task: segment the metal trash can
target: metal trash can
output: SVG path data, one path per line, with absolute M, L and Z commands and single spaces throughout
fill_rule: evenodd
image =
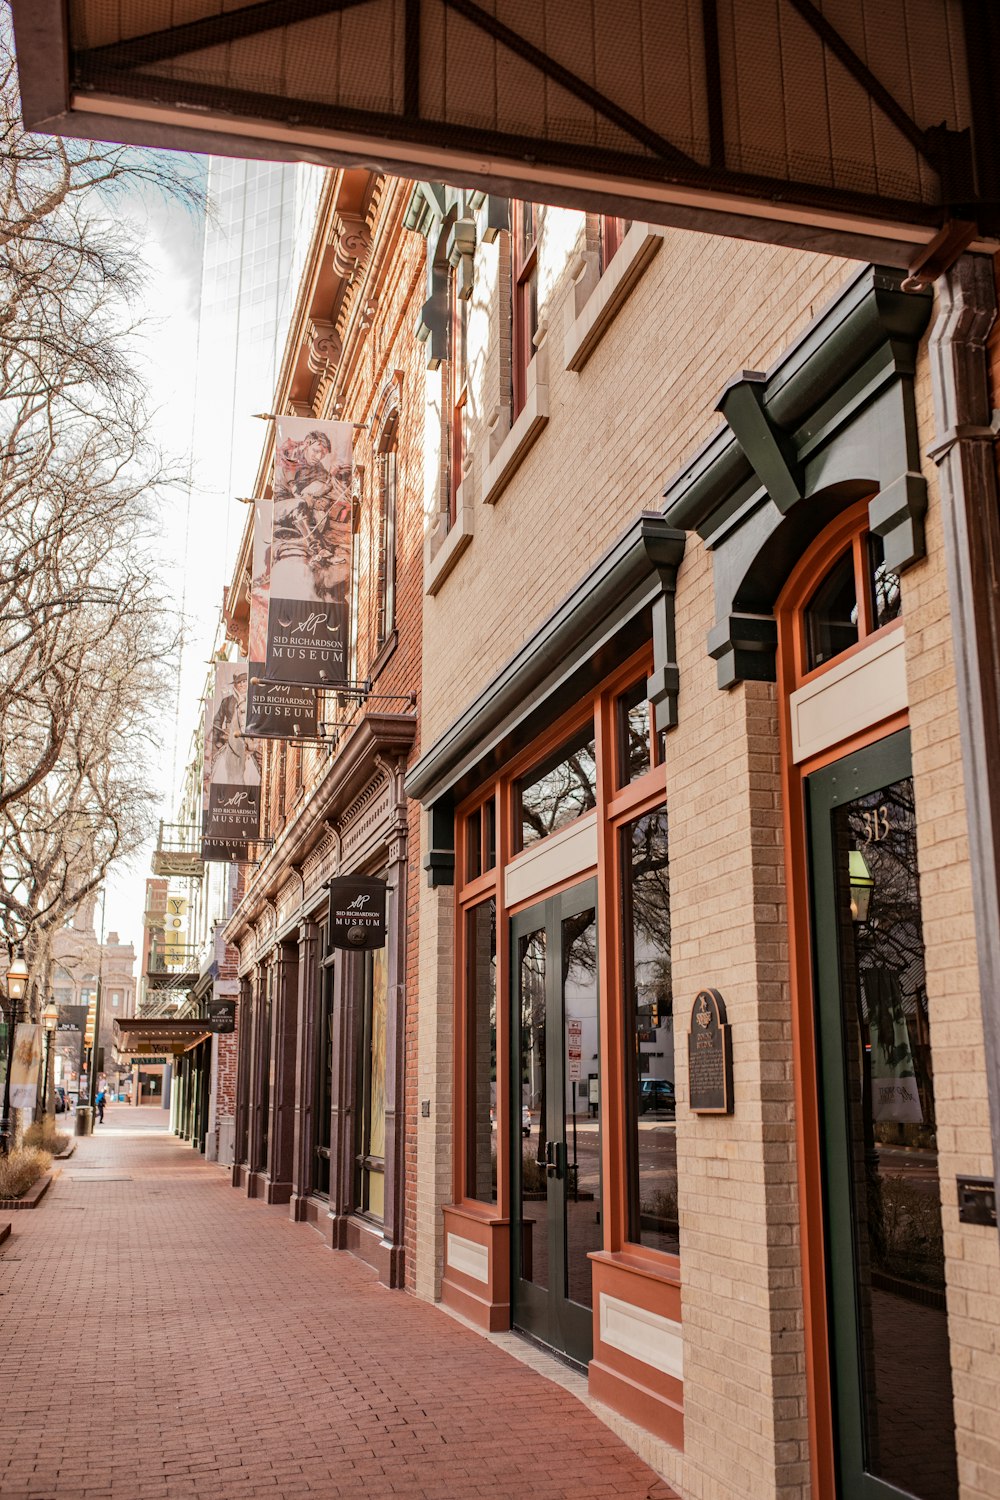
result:
M 79 1105 L 76 1110 L 75 1133 L 76 1137 L 93 1135 L 93 1115 L 89 1105 Z

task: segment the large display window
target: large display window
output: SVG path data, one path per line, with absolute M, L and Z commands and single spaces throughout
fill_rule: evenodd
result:
M 493 1246 L 484 1265 L 495 1327 L 515 1325 L 582 1365 L 592 1359 L 601 1312 L 598 1274 L 633 1275 L 642 1268 L 639 1302 L 658 1279 L 679 1308 L 680 1233 L 678 1205 L 666 763 L 652 723 L 647 684 L 652 655 L 648 648 L 636 654 L 457 809 L 456 822 L 456 1127 L 455 1204 L 447 1211 L 449 1256 L 446 1268 L 458 1299 L 472 1292 L 482 1244 Z

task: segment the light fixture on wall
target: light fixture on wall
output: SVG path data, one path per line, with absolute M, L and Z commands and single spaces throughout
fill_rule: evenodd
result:
M 865 923 L 867 919 L 874 881 L 861 850 L 851 850 L 849 854 L 849 876 L 851 913 L 853 920 L 859 923 Z

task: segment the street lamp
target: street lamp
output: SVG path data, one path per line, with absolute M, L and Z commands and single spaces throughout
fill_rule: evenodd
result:
M 0 1153 L 7 1155 L 10 1149 L 11 1127 L 10 1088 L 16 1033 L 16 1024 L 21 1012 L 21 1006 L 27 986 L 28 972 L 21 944 L 12 947 L 8 944 L 9 958 L 6 980 L 8 1024 L 7 1041 L 7 1063 L 4 1088 L 2 1118 L 0 1122 Z
M 49 1090 L 51 1048 L 53 1037 L 58 1024 L 58 1008 L 54 1000 L 50 999 L 42 1014 L 42 1023 L 44 1028 L 46 1045 L 43 1074 L 42 1105 L 41 1115 L 44 1120 L 47 1110 L 47 1102 Z
M 850 850 L 849 855 L 849 871 L 850 907 L 853 920 L 861 924 L 867 923 L 870 900 L 875 883 L 861 850 Z

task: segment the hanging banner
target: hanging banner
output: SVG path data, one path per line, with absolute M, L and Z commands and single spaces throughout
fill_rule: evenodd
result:
M 276 420 L 268 610 L 264 662 L 267 681 L 329 687 L 347 681 L 350 629 L 349 608 L 352 525 L 352 424 L 282 416 Z
M 12 1108 L 26 1109 L 35 1108 L 38 1078 L 42 1055 L 42 1026 L 20 1022 L 16 1027 L 10 1077 L 10 1104 Z
M 328 881 L 329 903 L 328 948 L 378 949 L 384 946 L 386 939 L 386 883 L 383 879 L 351 876 L 334 878 Z
M 249 632 L 250 673 L 246 709 L 246 734 L 256 737 L 282 739 L 316 737 L 318 730 L 317 717 L 317 695 L 314 689 L 293 684 L 268 682 L 264 680 L 268 619 L 273 501 L 258 498 L 254 503 L 254 523 Z
M 208 774 L 208 811 L 205 835 L 207 840 L 253 840 L 259 836 L 261 796 L 260 792 L 261 776 L 257 749 L 244 733 L 245 713 L 248 682 L 248 663 L 240 661 L 218 663 L 213 715 L 206 744 L 211 743 L 211 758 Z

